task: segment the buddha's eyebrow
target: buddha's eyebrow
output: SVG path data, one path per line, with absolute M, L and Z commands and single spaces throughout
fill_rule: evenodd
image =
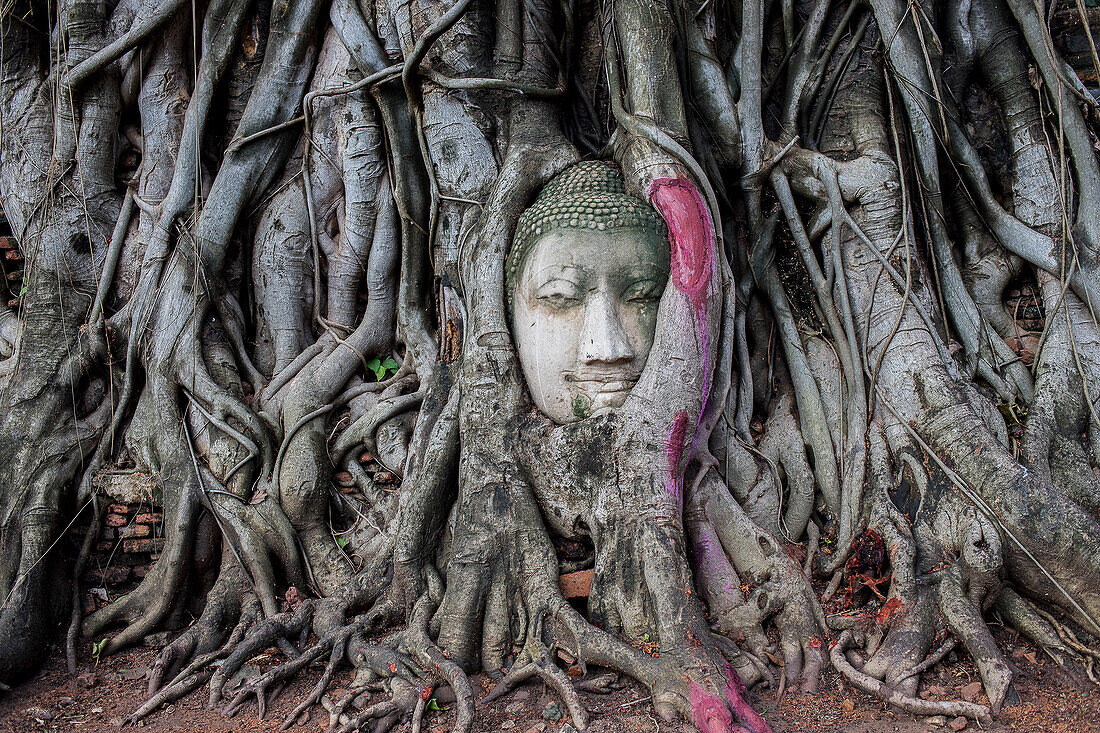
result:
M 545 265 L 531 273 L 531 280 L 539 287 L 555 279 L 568 279 L 561 276 L 577 272 L 581 269 L 572 263 L 565 264 L 557 263 Z
M 623 276 L 630 279 L 644 278 L 647 279 L 660 279 L 668 276 L 669 272 L 669 267 L 656 262 L 645 262 L 635 264 L 622 271 Z

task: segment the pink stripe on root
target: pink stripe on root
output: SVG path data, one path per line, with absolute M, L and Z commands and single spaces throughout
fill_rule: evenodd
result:
M 667 466 L 666 488 L 679 499 L 681 495 L 681 487 L 682 477 L 680 469 L 681 460 L 683 456 L 690 419 L 686 410 L 680 410 L 675 416 L 666 439 L 665 447 Z
M 747 690 L 737 672 L 727 663 L 725 667 L 727 682 L 725 693 L 727 699 L 742 724 L 752 733 L 773 733 L 770 727 L 760 714 L 751 707 L 746 699 Z
M 716 696 L 709 693 L 696 683 L 690 682 L 690 698 L 693 720 L 695 725 L 701 733 L 729 733 L 732 729 L 732 716 L 727 706 Z
M 657 178 L 650 184 L 648 196 L 667 224 L 671 248 L 671 276 L 674 286 L 686 295 L 696 308 L 700 308 L 704 303 L 713 265 L 713 229 L 709 212 L 695 184 L 684 178 Z

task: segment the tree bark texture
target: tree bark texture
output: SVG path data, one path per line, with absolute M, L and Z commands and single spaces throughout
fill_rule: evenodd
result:
M 535 675 L 554 687 L 580 730 L 589 719 L 556 653 L 635 678 L 650 688 L 657 711 L 706 731 L 769 731 L 743 695 L 755 683 L 812 692 L 830 664 L 853 685 L 913 713 L 963 715 L 983 721 L 1014 700 L 1013 671 L 987 626 L 995 613 L 1064 664 L 1094 680 L 1100 634 L 1100 181 L 1094 14 L 1083 2 L 1016 0 L 724 0 L 408 0 L 116 0 L 14 1 L 0 15 L 0 193 L 21 268 L 0 310 L 0 683 L 14 684 L 34 673 L 59 637 L 107 655 L 164 628 L 180 632 L 163 648 L 133 722 L 202 686 L 231 712 L 266 701 L 309 664 L 325 665 L 323 678 L 285 723 L 320 703 L 337 669 L 355 668 L 354 689 L 330 711 L 335 730 L 419 729 L 432 689 L 451 688 L 460 732 L 472 729 L 475 700 L 467 675 L 481 668 L 499 681 L 483 705 Z M 649 203 L 666 222 L 672 264 L 646 366 L 623 407 L 561 426 L 532 407 L 505 314 L 504 263 L 518 219 L 546 183 L 573 163 L 596 157 L 618 165 L 630 194 Z M 135 591 L 82 619 L 77 582 L 104 511 L 93 478 L 120 469 L 148 475 L 164 495 L 166 548 Z M 916 697 L 920 675 L 958 643 L 976 663 L 991 705 Z M 225 684 L 251 658 L 274 645 L 287 659 L 230 692 Z M 567 602 L 558 575 L 593 570 L 587 603 Z M 1071 64 L 1063 54 L 1068 42 L 1092 52 Z M 74 526 L 91 525 L 83 547 L 71 539 Z

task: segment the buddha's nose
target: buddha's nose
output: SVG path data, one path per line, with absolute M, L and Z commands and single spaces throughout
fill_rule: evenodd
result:
M 581 341 L 578 354 L 580 362 L 585 365 L 628 362 L 634 359 L 635 355 L 629 336 L 613 301 L 606 293 L 598 292 L 591 296 L 585 306 L 581 334 Z

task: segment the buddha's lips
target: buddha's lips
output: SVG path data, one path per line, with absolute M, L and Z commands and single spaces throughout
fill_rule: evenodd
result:
M 611 381 L 613 382 L 591 383 L 582 383 L 598 394 L 615 393 L 632 389 L 636 381 Z
M 587 392 L 597 394 L 618 392 L 632 389 L 641 375 L 633 374 L 598 376 L 585 376 L 567 373 L 563 376 L 567 382 Z

